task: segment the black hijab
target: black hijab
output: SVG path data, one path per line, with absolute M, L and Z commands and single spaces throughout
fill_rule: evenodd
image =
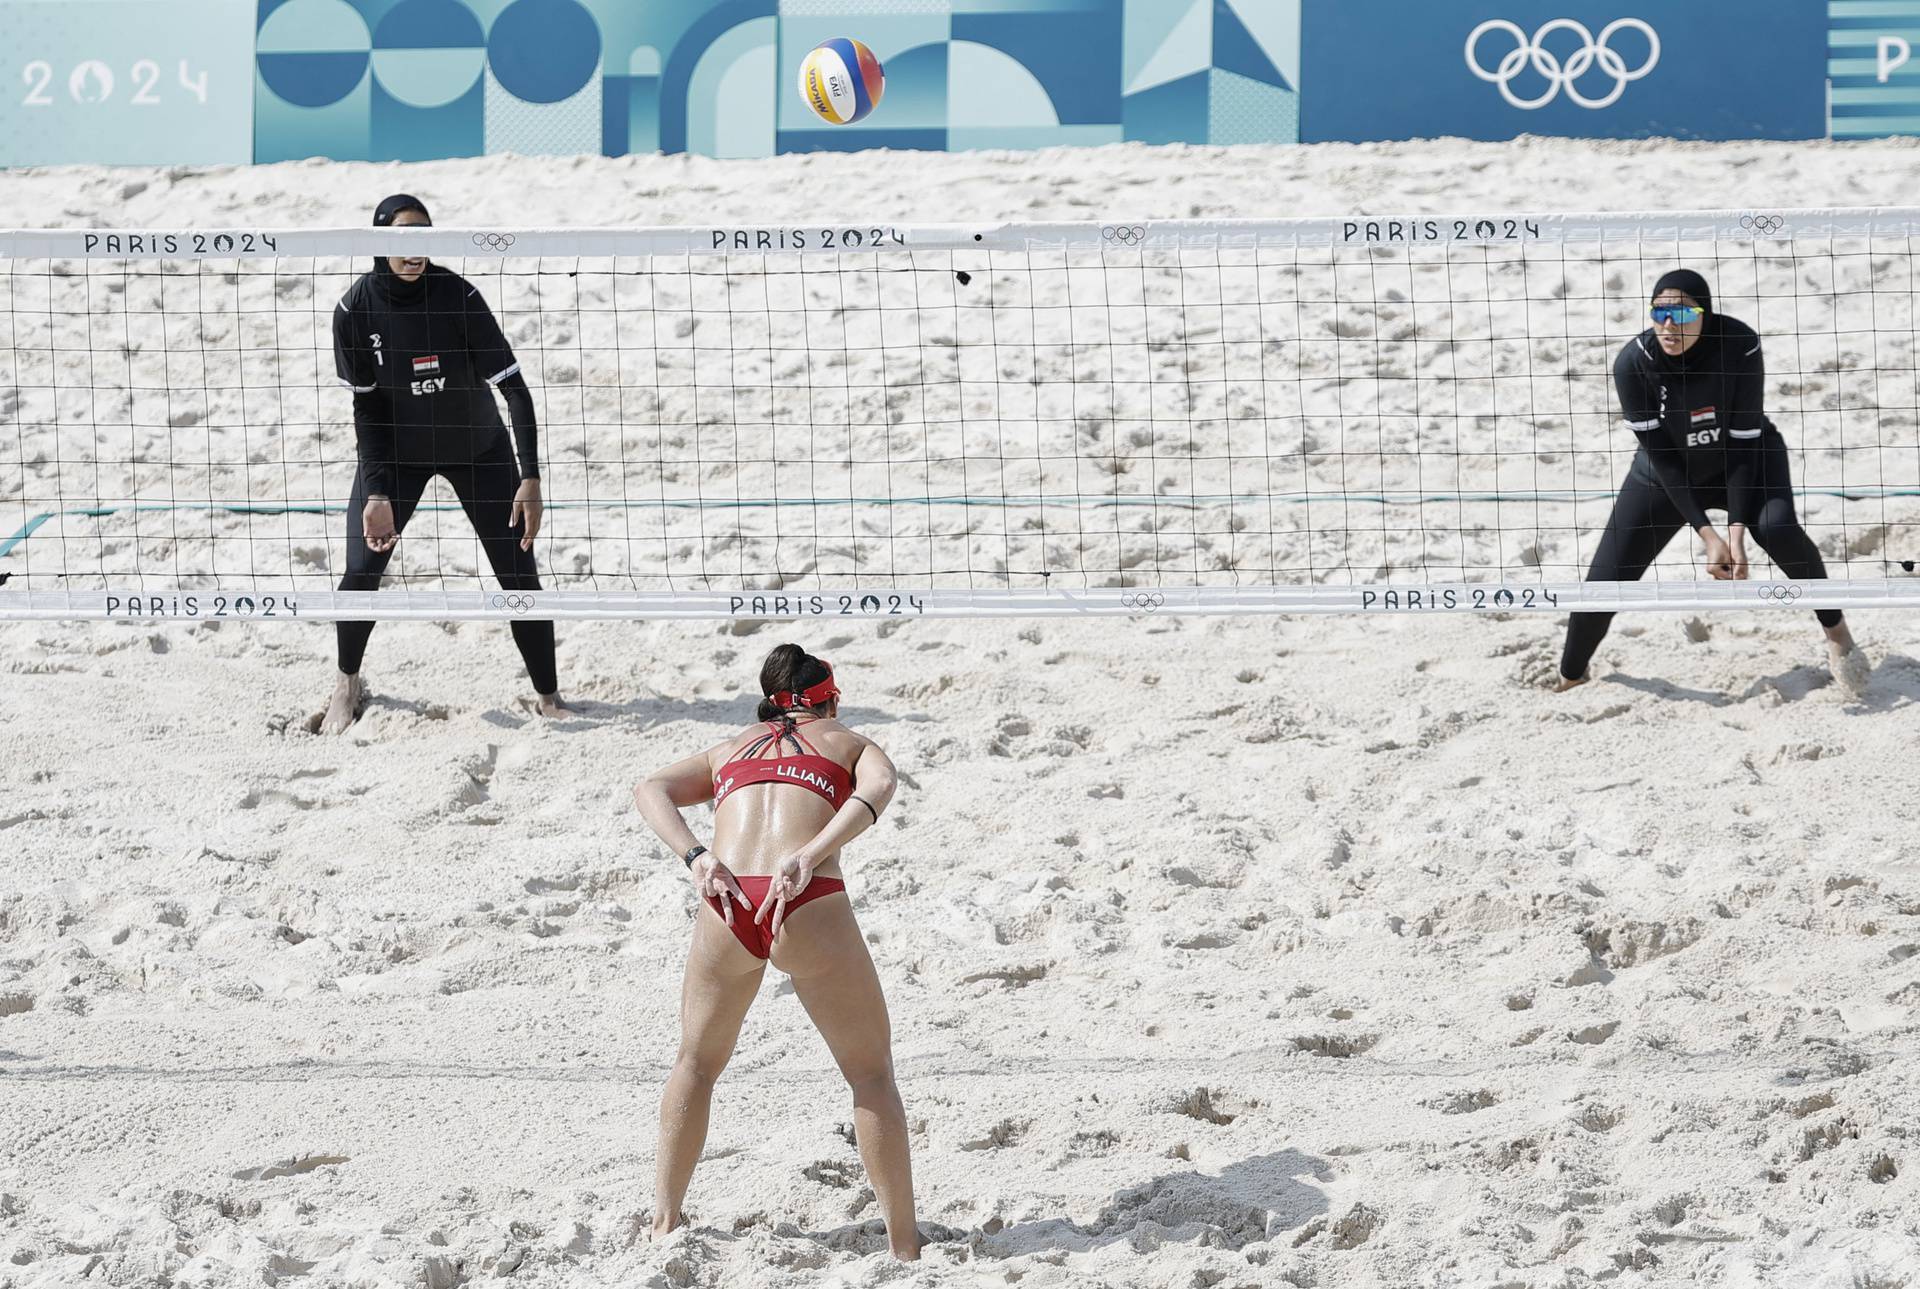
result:
M 1679 369 L 1689 367 L 1710 356 L 1717 356 L 1722 332 L 1719 316 L 1712 308 L 1711 289 L 1704 277 L 1694 270 L 1681 268 L 1668 271 L 1657 280 L 1649 297 L 1650 301 L 1658 298 L 1663 292 L 1674 290 L 1685 294 L 1701 307 L 1703 313 L 1701 334 L 1693 346 L 1677 357 L 1669 357 L 1656 343 L 1654 350 L 1656 362 L 1664 368 Z
M 400 305 L 416 304 L 425 298 L 426 288 L 425 274 L 412 282 L 405 282 L 392 272 L 388 255 L 376 256 L 374 263 L 375 287 L 389 303 Z M 402 193 L 389 196 L 377 205 L 372 222 L 377 227 L 390 227 L 399 214 L 410 210 L 419 212 L 431 226 L 431 216 L 424 204 L 416 197 Z

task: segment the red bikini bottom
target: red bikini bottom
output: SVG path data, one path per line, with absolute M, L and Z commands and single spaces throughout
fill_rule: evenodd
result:
M 753 920 L 774 879 L 768 876 L 736 876 L 736 880 L 752 905 L 751 909 L 743 909 L 734 901 L 732 932 L 744 948 L 758 958 L 769 959 L 773 941 L 768 932 L 772 919 L 771 912 L 764 923 L 756 924 Z M 813 900 L 827 895 L 844 892 L 845 884 L 842 879 L 814 876 L 796 898 L 789 900 L 786 905 L 786 916 L 790 917 L 795 910 Z M 708 895 L 704 901 L 724 921 L 725 916 L 718 900 Z

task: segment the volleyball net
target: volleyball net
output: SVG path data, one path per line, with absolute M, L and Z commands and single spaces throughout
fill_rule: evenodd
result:
M 1920 604 L 1920 289 L 1914 257 L 1920 210 L 1850 210 L 946 226 L 857 225 L 627 230 L 32 230 L 0 234 L 0 617 L 797 617 L 1872 606 Z M 530 385 L 539 422 L 544 521 L 535 543 L 543 590 L 503 593 L 453 492 L 436 480 L 402 536 L 379 591 L 339 591 L 356 463 L 352 392 L 335 377 L 334 306 L 376 255 L 428 255 L 467 278 L 493 309 Z M 1639 583 L 1582 581 L 1636 446 L 1612 391 L 1613 355 L 1645 325 L 1650 284 L 1676 265 L 1705 273 L 1719 309 L 1755 326 L 1767 346 L 1767 411 L 1789 447 L 1797 512 L 1827 562 L 1827 582 L 1782 579 L 1756 547 L 1751 582 L 1713 581 L 1684 531 Z

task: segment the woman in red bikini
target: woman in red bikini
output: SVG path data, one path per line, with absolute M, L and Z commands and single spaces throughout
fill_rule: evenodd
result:
M 795 991 L 852 1089 L 856 1141 L 896 1259 L 918 1259 L 907 1128 L 892 1066 L 889 1019 L 879 980 L 847 898 L 838 858 L 843 846 L 876 823 L 895 792 L 896 769 L 880 747 L 837 721 L 839 693 L 829 665 L 789 643 L 773 650 L 762 665 L 759 722 L 729 740 L 659 771 L 635 789 L 635 801 L 649 828 L 686 861 L 697 893 L 711 914 L 698 912 L 683 985 L 680 1047 L 663 1095 L 652 1232 L 658 1239 L 685 1222 L 682 1201 L 707 1133 L 713 1085 L 729 1058 L 768 961 L 790 975 Z M 679 812 L 710 799 L 714 805 L 713 849 L 701 845 Z

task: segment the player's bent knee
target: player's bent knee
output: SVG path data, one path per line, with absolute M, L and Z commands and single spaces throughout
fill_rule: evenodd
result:
M 724 1070 L 728 1060 L 727 1056 L 715 1057 L 694 1051 L 682 1050 L 676 1058 L 674 1073 L 682 1079 L 709 1087 L 715 1084 Z
M 898 1096 L 896 1080 L 890 1061 L 883 1068 L 847 1070 L 843 1073 L 856 1102 L 879 1100 Z

